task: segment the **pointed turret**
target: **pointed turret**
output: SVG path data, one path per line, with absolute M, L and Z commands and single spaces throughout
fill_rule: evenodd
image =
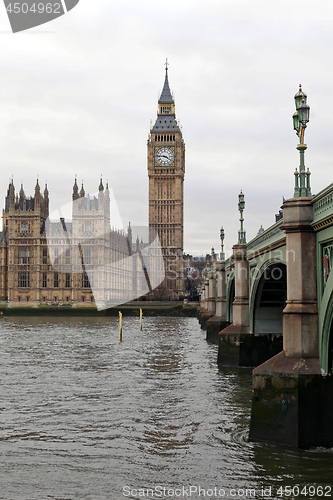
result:
M 132 229 L 130 223 L 129 221 L 129 223 L 127 233 L 127 247 L 129 255 L 132 255 L 133 246 L 132 235 Z
M 78 189 L 77 180 L 75 176 L 75 180 L 73 188 L 73 196 L 72 194 L 73 201 L 74 201 L 79 198 Z
M 34 205 L 35 212 L 36 210 L 40 210 L 40 205 L 41 199 L 40 188 L 38 178 L 37 179 L 37 180 L 35 188 Z
M 173 133 L 180 132 L 180 130 L 176 120 L 175 113 L 175 103 L 170 89 L 168 77 L 168 62 L 166 62 L 166 71 L 164 84 L 162 92 L 158 101 L 158 114 L 157 119 L 154 126 L 150 130 L 151 133 L 160 134 L 169 134 L 169 140 L 170 138 L 170 133 L 175 134 Z
M 80 197 L 84 197 L 85 195 L 85 191 L 83 186 L 83 182 L 82 181 L 82 186 L 80 192 Z
M 108 223 L 110 223 L 110 195 L 108 182 L 107 181 L 104 194 L 105 212 L 105 213 L 107 217 Z
M 45 183 L 44 195 L 43 206 L 43 210 L 42 214 L 46 219 L 49 215 L 49 192 L 48 190 L 47 183 Z
M 168 64 L 167 59 L 165 64 L 166 68 L 166 72 L 164 84 L 162 92 L 160 98 L 158 102 L 160 104 L 174 104 L 173 96 L 172 96 L 169 84 L 168 77 Z
M 14 208 L 15 206 L 15 190 L 13 182 L 13 178 L 10 183 L 7 191 L 7 195 L 5 201 L 5 211 L 6 213 L 9 212 L 9 208 Z
M 101 206 L 104 205 L 104 188 L 102 180 L 102 178 L 101 176 L 99 187 L 98 199 L 99 207 L 103 207 Z
M 23 211 L 27 210 L 26 209 L 26 198 L 25 193 L 23 187 L 23 183 L 21 183 L 21 188 L 19 192 L 19 209 Z
M 12 179 L 9 185 L 8 192 L 8 194 L 14 194 L 15 190 L 13 182 L 13 179 Z

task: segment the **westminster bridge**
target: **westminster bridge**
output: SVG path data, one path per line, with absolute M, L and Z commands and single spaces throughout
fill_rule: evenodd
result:
M 246 292 L 242 297 L 243 303 L 248 309 L 248 319 L 245 314 L 242 325 L 250 333 L 258 335 L 267 334 L 278 336 L 283 334 L 283 311 L 285 307 L 287 298 L 287 256 L 291 261 L 297 259 L 296 249 L 286 247 L 286 234 L 283 228 L 283 219 L 280 220 L 246 244 L 245 257 L 248 264 L 248 277 L 246 267 L 242 267 L 240 279 L 245 282 Z M 316 299 L 318 311 L 318 329 L 319 355 L 321 368 L 327 373 L 331 372 L 333 368 L 333 276 L 331 272 L 333 260 L 333 183 L 311 199 L 313 215 L 310 225 L 315 235 L 315 252 L 311 257 L 311 265 L 316 273 L 316 286 L 317 290 Z M 209 291 L 205 301 L 205 286 L 203 289 L 202 300 L 209 317 L 215 316 L 208 323 L 208 330 L 214 332 L 220 323 L 233 324 L 233 305 L 235 297 L 235 254 L 223 262 L 217 261 L 216 265 L 214 293 L 216 297 L 216 303 L 208 300 Z M 224 313 L 215 315 L 219 302 L 224 305 Z M 309 270 L 300 268 L 300 272 L 305 274 L 304 279 L 308 282 Z M 218 297 L 218 288 L 225 288 L 223 296 Z M 224 286 L 222 282 L 224 276 Z
M 333 183 L 328 186 L 316 195 L 312 197 L 310 183 L 310 172 L 305 170 L 304 153 L 307 147 L 304 143 L 304 133 L 309 117 L 309 107 L 306 103 L 306 97 L 301 88 L 295 96 L 296 112 L 293 116 L 294 127 L 299 138 L 300 167 L 294 172 L 295 180 L 294 197 L 284 201 L 282 208 L 282 219 L 247 243 L 243 223 L 243 213 L 245 206 L 244 193 L 239 194 L 240 228 L 232 256 L 225 260 L 223 250 L 224 231 L 221 231 L 222 252 L 220 258 L 208 272 L 202 288 L 200 308 L 198 314 L 200 322 L 207 325 L 207 338 L 213 338 L 215 331 L 219 342 L 218 363 L 226 366 L 253 367 L 253 387 L 250 438 L 278 442 L 303 448 L 316 446 L 333 447 L 333 274 L 332 270 L 333 254 Z
M 333 275 L 332 269 L 333 255 L 333 183 L 313 197 L 300 197 L 286 200 L 282 208 L 283 218 L 248 242 L 234 244 L 232 257 L 215 262 L 207 274 L 202 290 L 199 320 L 207 326 L 207 339 L 219 338 L 218 364 L 253 367 L 253 393 L 251 427 L 250 437 L 287 443 L 301 447 L 320 446 L 333 446 Z

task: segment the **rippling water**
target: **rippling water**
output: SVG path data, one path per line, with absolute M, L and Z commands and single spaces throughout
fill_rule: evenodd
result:
M 277 493 L 280 486 L 324 485 L 324 498 L 333 496 L 333 450 L 317 450 L 302 452 L 275 446 L 248 442 L 251 395 L 251 370 L 217 369 L 217 346 L 208 343 L 195 318 L 144 318 L 144 330 L 140 331 L 138 318 L 123 318 L 123 343 L 118 340 L 118 320 L 114 318 L 5 318 L 1 320 L 0 348 L 1 352 L 0 439 L 0 500 L 43 500 L 48 499 L 71 500 L 118 500 L 124 498 L 148 498 L 145 488 L 151 488 L 156 498 L 204 498 L 222 498 L 222 487 L 231 498 L 232 488 L 239 490 L 234 498 L 251 498 L 241 489 L 254 488 L 259 499 L 263 497 L 261 489 L 272 487 L 270 498 L 288 498 Z M 296 489 L 290 498 L 320 498 L 321 489 L 310 495 L 298 494 Z M 168 488 L 162 497 L 157 487 Z M 193 488 L 201 486 L 201 497 Z

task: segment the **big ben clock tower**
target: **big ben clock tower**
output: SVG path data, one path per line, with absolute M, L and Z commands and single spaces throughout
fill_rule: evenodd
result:
M 168 62 L 166 62 L 166 72 L 164 86 L 158 104 L 158 110 L 156 122 L 150 131 L 148 142 L 148 166 L 149 188 L 149 226 L 155 229 L 158 233 L 162 249 L 166 274 L 166 286 L 179 294 L 183 289 L 183 262 L 182 258 L 183 252 L 183 186 L 185 170 L 185 146 L 181 130 L 177 122 L 175 112 L 175 103 L 169 87 L 168 74 Z

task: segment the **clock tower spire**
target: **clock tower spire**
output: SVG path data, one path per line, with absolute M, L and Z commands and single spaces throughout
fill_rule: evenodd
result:
M 168 65 L 169 65 L 167 60 L 166 58 L 165 68 L 166 66 L 166 71 L 164 84 L 162 92 L 160 98 L 158 102 L 158 114 L 161 115 L 175 115 L 175 105 L 173 97 L 170 88 L 168 78 Z
M 166 276 L 165 285 L 179 295 L 183 289 L 183 189 L 185 169 L 185 145 L 180 128 L 176 119 L 175 110 L 175 103 L 170 89 L 168 77 L 168 60 L 165 64 L 166 69 L 164 85 L 158 103 L 158 111 L 156 121 L 150 132 L 148 140 L 148 166 L 149 188 L 149 226 L 155 229 L 159 236 L 162 248 Z

